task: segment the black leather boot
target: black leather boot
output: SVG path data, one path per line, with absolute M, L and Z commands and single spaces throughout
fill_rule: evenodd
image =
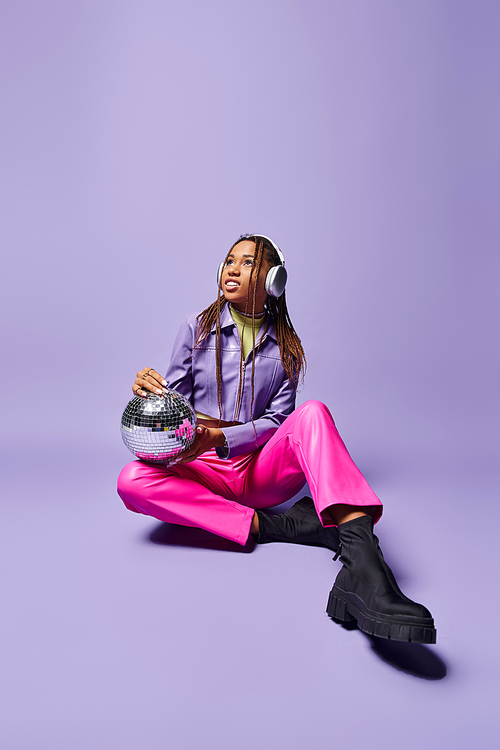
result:
M 311 498 L 304 497 L 293 505 L 286 513 L 274 516 L 270 516 L 260 510 L 256 510 L 259 520 L 259 535 L 253 535 L 256 543 L 282 542 L 324 547 L 336 551 L 339 545 L 339 537 L 337 527 L 323 528 Z
M 345 623 L 356 621 L 359 629 L 370 635 L 407 642 L 436 643 L 436 632 L 431 614 L 423 605 L 415 603 L 403 594 L 399 588 L 392 572 L 384 559 L 376 537 L 373 533 L 373 519 L 369 516 L 363 516 L 342 524 L 338 528 L 340 541 L 340 559 L 344 564 L 336 579 L 328 600 L 327 612 L 336 622 Z

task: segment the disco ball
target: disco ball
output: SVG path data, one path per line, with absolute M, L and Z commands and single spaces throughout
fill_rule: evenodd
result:
M 166 465 L 180 453 L 191 446 L 196 436 L 196 417 L 193 407 L 185 397 L 173 390 L 167 389 L 167 394 L 160 396 L 150 393 L 144 398 L 136 396 L 131 399 L 124 410 L 121 421 L 121 432 L 124 443 L 136 457 L 145 461 Z

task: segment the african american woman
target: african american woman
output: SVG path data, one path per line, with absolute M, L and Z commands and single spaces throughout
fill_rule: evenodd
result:
M 336 622 L 356 624 L 362 631 L 379 637 L 433 644 L 437 637 L 430 611 L 404 596 L 384 558 L 372 528 L 382 515 L 382 504 L 350 457 L 326 405 L 313 399 L 295 409 L 296 389 L 306 363 L 303 348 L 288 313 L 285 294 L 287 275 L 283 255 L 272 239 L 260 234 L 243 235 L 230 249 L 218 270 L 218 292 L 216 300 L 201 313 L 189 315 L 180 328 L 165 378 L 149 366 L 138 372 L 132 388 L 134 395 L 161 394 L 168 386 L 185 396 L 196 410 L 197 424 L 195 442 L 168 466 L 150 464 L 137 459 L 121 470 L 117 491 L 128 509 L 166 522 L 202 528 L 245 546 L 251 534 L 256 543 L 283 542 L 326 547 L 336 552 L 342 564 L 328 599 L 327 612 Z M 282 504 L 300 492 L 307 481 L 313 498 L 304 497 L 281 515 L 268 515 L 263 509 Z

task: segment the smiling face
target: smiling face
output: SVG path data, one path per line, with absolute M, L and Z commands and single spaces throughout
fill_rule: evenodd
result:
M 251 311 L 254 285 L 254 278 L 250 283 L 251 273 L 254 266 L 255 243 L 250 240 L 243 240 L 234 246 L 228 257 L 222 273 L 222 291 L 225 297 L 235 309 L 241 312 Z M 257 286 L 255 305 L 255 314 L 261 314 L 264 310 L 264 306 L 267 296 L 264 285 L 269 266 L 268 262 L 263 257 L 262 259 Z M 250 284 L 250 294 L 248 294 Z

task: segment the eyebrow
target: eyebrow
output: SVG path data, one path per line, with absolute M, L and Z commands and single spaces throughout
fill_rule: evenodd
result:
M 255 256 L 251 254 L 243 254 L 243 257 L 248 258 L 252 258 Z M 234 258 L 234 255 L 231 253 L 226 257 L 230 258 Z

